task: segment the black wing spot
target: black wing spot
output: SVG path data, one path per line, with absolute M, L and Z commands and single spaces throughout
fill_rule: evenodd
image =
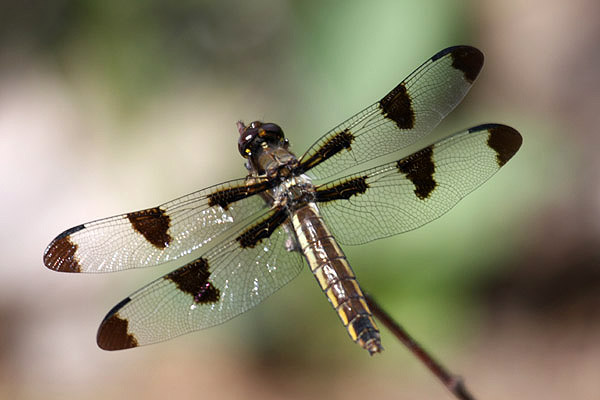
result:
M 457 46 L 451 50 L 452 66 L 456 69 L 462 71 L 466 80 L 471 83 L 476 79 L 483 66 L 484 56 L 482 52 L 475 48 L 468 46 Z
M 517 151 L 518 151 L 522 144 L 522 136 L 514 129 L 504 125 L 494 125 L 489 127 L 488 126 L 489 133 L 489 137 L 487 142 L 488 146 L 496 152 L 496 157 L 499 168 L 508 162 Z
M 328 185 L 322 188 L 317 189 L 316 194 L 316 202 L 324 202 L 342 199 L 348 199 L 354 195 L 362 194 L 365 193 L 369 186 L 366 180 L 367 176 L 353 178 L 342 182 L 336 182 L 332 185 Z
M 431 145 L 397 162 L 397 167 L 401 173 L 405 174 L 408 179 L 413 183 L 415 187 L 414 192 L 420 200 L 424 200 L 428 198 L 436 187 L 438 185 L 434 179 L 435 167 L 433 159 L 433 149 Z
M 209 207 L 218 206 L 226 210 L 230 204 L 261 192 L 269 188 L 271 184 L 270 181 L 265 181 L 245 186 L 241 186 L 219 189 L 207 196 L 208 200 Z
M 126 318 L 122 318 L 117 312 L 132 300 L 128 297 L 122 301 L 110 310 L 102 322 L 97 334 L 97 343 L 99 347 L 105 350 L 118 350 L 136 347 L 139 345 L 134 335 L 128 332 L 128 321 Z
M 242 248 L 254 248 L 261 240 L 269 237 L 288 217 L 286 210 L 282 208 L 274 212 L 272 215 L 244 231 L 241 235 L 236 238 Z
M 77 273 L 81 272 L 81 266 L 76 256 L 78 245 L 72 242 L 70 236 L 73 233 L 83 229 L 84 225 L 80 225 L 64 232 L 59 235 L 49 244 L 44 253 L 43 259 L 44 265 L 50 269 L 60 272 L 68 272 Z
M 160 249 L 163 249 L 169 245 L 172 239 L 168 232 L 170 225 L 170 218 L 160 207 L 144 210 L 127 214 L 127 217 L 135 230 L 144 236 L 151 244 Z
M 380 107 L 384 116 L 395 122 L 399 129 L 412 129 L 415 124 L 415 115 L 412 106 L 412 101 L 404 83 L 400 83 L 379 102 Z
M 307 159 L 302 161 L 296 172 L 302 173 L 312 168 L 335 155 L 344 149 L 351 150 L 351 145 L 355 139 L 354 135 L 347 129 L 343 130 L 330 137 Z
M 209 280 L 210 275 L 208 261 L 202 257 L 180 268 L 179 268 L 165 276 L 164 278 L 173 282 L 182 291 L 193 296 L 194 302 L 203 304 L 210 303 L 214 303 L 218 301 L 220 297 L 220 290 L 213 285 Z

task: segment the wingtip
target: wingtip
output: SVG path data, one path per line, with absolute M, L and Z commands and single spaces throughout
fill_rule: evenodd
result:
M 515 129 L 506 125 L 494 123 L 487 123 L 469 129 L 469 133 L 487 131 L 489 135 L 487 145 L 496 152 L 498 165 L 501 167 L 504 165 L 515 155 L 522 145 L 523 139 L 520 133 Z
M 432 60 L 436 60 L 448 54 L 451 54 L 456 57 L 469 57 L 475 60 L 480 60 L 482 65 L 484 57 L 482 51 L 475 47 L 468 45 L 454 45 L 441 50 L 436 53 L 432 58 Z
M 118 311 L 131 301 L 131 297 L 127 297 L 111 309 L 102 321 L 98 330 L 96 340 L 99 347 L 104 350 L 110 351 L 121 350 L 136 347 L 138 347 L 138 342 L 135 336 L 129 332 L 129 321 L 125 318 L 119 315 Z
M 54 271 L 60 272 L 77 273 L 81 272 L 81 267 L 77 259 L 76 254 L 78 246 L 71 239 L 71 235 L 85 228 L 84 225 L 79 225 L 63 232 L 56 237 L 46 248 L 43 255 L 43 262 L 46 267 Z
M 489 130 L 490 134 L 488 141 L 488 145 L 496 151 L 498 164 L 501 167 L 513 157 L 520 148 L 523 140 L 519 132 L 514 128 L 504 125 L 498 124 Z
M 477 77 L 483 67 L 484 61 L 484 55 L 479 49 L 469 46 L 457 46 L 451 51 L 452 59 L 452 66 L 458 70 L 462 71 L 466 80 L 472 83 Z

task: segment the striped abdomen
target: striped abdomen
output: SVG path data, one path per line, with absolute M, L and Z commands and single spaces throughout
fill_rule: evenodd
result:
M 292 222 L 300 247 L 309 265 L 319 284 L 338 314 L 352 339 L 371 354 L 382 351 L 379 333 L 363 294 L 356 280 L 353 272 L 343 252 L 323 222 L 315 203 L 309 203 L 296 211 L 293 215 Z

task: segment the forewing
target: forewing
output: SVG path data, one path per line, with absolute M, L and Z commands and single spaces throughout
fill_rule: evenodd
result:
M 441 51 L 429 59 L 382 99 L 331 130 L 312 145 L 302 158 L 300 168 L 316 180 L 330 177 L 368 161 L 411 145 L 431 131 L 463 98 L 468 91 L 483 65 L 483 54 L 477 49 L 467 46 L 454 46 Z
M 48 268 L 62 272 L 112 272 L 132 268 L 154 266 L 210 248 L 217 237 L 229 229 L 235 230 L 262 214 L 268 206 L 261 197 L 254 195 L 268 189 L 268 181 L 247 184 L 245 179 L 239 179 L 204 189 L 153 208 L 98 220 L 77 226 L 58 235 L 45 250 L 44 263 Z
M 453 207 L 461 199 L 488 179 L 512 157 L 520 147 L 523 140 L 517 131 L 507 126 L 487 123 L 453 135 L 400 160 L 335 181 L 317 188 L 317 199 L 323 217 L 338 241 L 343 244 L 356 245 L 415 229 L 441 216 Z
M 158 279 L 134 293 L 111 310 L 102 322 L 98 332 L 97 340 L 100 347 L 107 350 L 118 350 L 163 341 L 186 333 L 220 324 L 255 306 L 296 276 L 303 266 L 301 254 L 291 250 L 293 238 L 289 233 L 288 223 L 284 221 L 287 216 L 271 210 L 264 218 L 256 221 L 236 237 L 230 237 L 227 241 L 196 260 Z

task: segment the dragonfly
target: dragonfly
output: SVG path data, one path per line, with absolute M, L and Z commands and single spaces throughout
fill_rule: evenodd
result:
M 383 351 L 380 333 L 362 290 L 341 245 L 358 245 L 412 230 L 440 217 L 507 163 L 522 145 L 522 137 L 514 128 L 498 123 L 483 124 L 449 135 L 406 156 L 372 167 L 368 165 L 423 140 L 464 97 L 482 69 L 484 57 L 481 51 L 471 46 L 453 46 L 440 51 L 426 61 L 382 98 L 324 134 L 299 158 L 293 153 L 281 127 L 271 122 L 237 122 L 239 152 L 245 160 L 247 176 L 203 189 L 155 207 L 88 222 L 63 231 L 47 247 L 43 256 L 44 265 L 54 271 L 73 273 L 104 273 L 176 263 L 175 269 L 131 294 L 111 309 L 102 321 L 97 333 L 97 344 L 104 350 L 127 349 L 158 342 L 220 324 L 254 307 L 293 279 L 308 265 L 322 291 L 335 310 L 351 339 L 372 355 Z

